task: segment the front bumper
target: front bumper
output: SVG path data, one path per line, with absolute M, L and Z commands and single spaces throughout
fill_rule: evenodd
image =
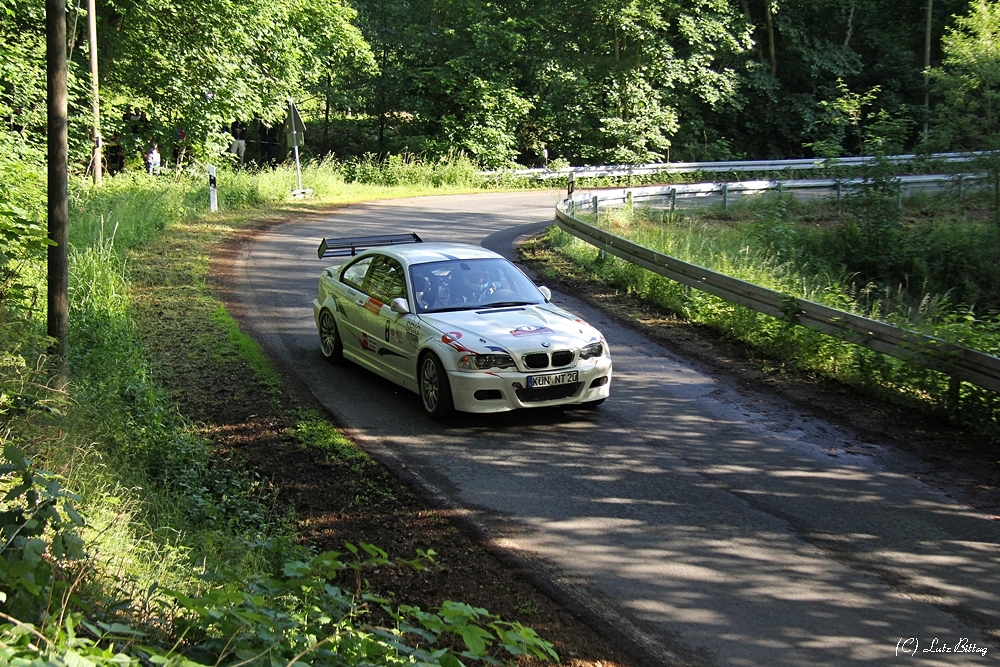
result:
M 605 399 L 609 396 L 612 371 L 611 357 L 604 356 L 594 360 L 579 363 L 574 367 L 528 373 L 502 370 L 485 371 L 448 371 L 453 400 L 456 409 L 463 412 L 482 413 L 503 412 L 517 409 L 579 404 Z M 526 389 L 528 375 L 549 375 L 568 371 L 578 371 L 578 378 L 574 386 L 558 385 L 542 389 Z

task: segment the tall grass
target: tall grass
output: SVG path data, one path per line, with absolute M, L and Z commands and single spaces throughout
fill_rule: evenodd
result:
M 209 446 L 176 409 L 167 395 L 150 378 L 150 368 L 131 313 L 126 259 L 128 247 L 146 242 L 181 210 L 191 191 L 187 184 L 146 183 L 128 178 L 112 179 L 107 190 L 93 193 L 102 201 L 117 205 L 107 211 L 123 218 L 114 228 L 76 225 L 74 238 L 84 240 L 70 251 L 70 321 L 68 366 L 73 400 L 67 431 L 74 442 L 49 455 L 50 464 L 65 472 L 83 498 L 81 509 L 91 519 L 87 535 L 94 563 L 89 582 L 102 590 L 101 599 L 144 600 L 144 605 L 167 604 L 161 594 L 149 594 L 156 589 L 196 590 L 202 585 L 191 560 L 223 565 L 245 577 L 268 570 L 270 563 L 253 545 L 280 538 L 291 544 L 288 524 L 274 512 L 267 489 L 250 473 L 226 468 L 214 460 Z
M 887 322 L 1000 356 L 1000 319 L 990 313 L 977 313 L 948 299 L 949 293 L 923 293 L 914 298 L 904 285 L 856 283 L 857 275 L 835 260 L 830 239 L 839 228 L 802 220 L 818 214 L 816 208 L 774 200 L 753 203 L 729 212 L 712 210 L 696 215 L 627 208 L 603 212 L 597 225 L 645 247 L 779 292 Z M 764 315 L 670 280 L 612 256 L 607 256 L 564 232 L 552 230 L 549 241 L 565 255 L 591 269 L 598 278 L 677 313 L 690 320 L 711 326 L 790 366 L 826 375 L 885 398 L 912 402 L 971 425 L 992 438 L 1000 439 L 1000 395 L 966 383 L 957 383 L 942 374 Z M 907 238 L 910 253 L 915 256 L 922 244 L 944 237 L 955 239 L 963 232 L 938 225 Z M 996 252 L 997 241 L 970 234 L 971 239 L 982 244 L 981 256 Z M 939 246 L 922 250 L 930 255 L 941 250 Z M 797 208 L 798 219 L 789 215 L 788 207 Z M 979 228 L 975 221 L 962 229 Z

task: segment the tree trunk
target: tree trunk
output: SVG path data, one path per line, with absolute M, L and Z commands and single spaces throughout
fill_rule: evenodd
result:
M 844 48 L 848 46 L 852 36 L 853 28 L 853 20 L 855 8 L 855 4 L 852 2 L 850 8 L 849 14 L 847 18 L 847 27 L 845 37 L 843 44 Z
M 994 168 L 994 220 L 998 227 L 998 231 L 1000 231 L 1000 169 Z
M 765 0 L 765 6 L 766 22 L 768 38 L 768 52 L 771 68 L 771 75 L 776 78 L 777 70 L 777 66 L 775 46 L 775 40 L 773 20 L 770 4 L 770 0 Z
M 324 128 L 323 142 L 325 150 L 329 151 L 329 135 L 330 101 L 331 75 L 327 73 L 326 78 L 325 105 Z
M 46 0 L 47 101 L 47 130 L 48 182 L 47 186 L 48 238 L 55 243 L 47 249 L 47 333 L 54 340 L 49 351 L 65 361 L 67 355 L 68 311 L 68 116 L 66 38 L 66 13 L 64 0 Z
M 925 57 L 924 86 L 925 90 L 924 109 L 924 127 L 923 129 L 924 141 L 927 141 L 929 137 L 929 74 L 931 55 L 932 25 L 932 18 L 933 0 L 928 0 L 927 5 L 925 43 Z
M 740 0 L 741 6 L 746 17 L 748 24 L 753 28 L 753 33 L 757 33 L 757 27 L 752 17 L 747 0 Z M 762 63 L 766 61 L 758 39 L 753 39 L 754 48 L 758 58 Z
M 103 172 L 102 155 L 102 143 L 100 119 L 99 85 L 98 66 L 96 0 L 88 0 L 88 32 L 92 93 L 93 135 L 93 173 L 94 185 L 98 187 L 102 185 Z

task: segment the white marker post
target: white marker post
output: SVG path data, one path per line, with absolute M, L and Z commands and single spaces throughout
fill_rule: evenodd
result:
M 216 169 L 214 165 L 208 165 L 209 181 L 209 194 L 210 212 L 218 212 L 218 203 L 216 181 Z

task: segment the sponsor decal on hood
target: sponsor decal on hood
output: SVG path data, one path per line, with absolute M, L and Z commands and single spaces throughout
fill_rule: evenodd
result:
M 509 332 L 513 336 L 518 337 L 535 335 L 548 334 L 554 333 L 553 330 L 548 327 L 535 325 L 526 325 L 515 328 Z

